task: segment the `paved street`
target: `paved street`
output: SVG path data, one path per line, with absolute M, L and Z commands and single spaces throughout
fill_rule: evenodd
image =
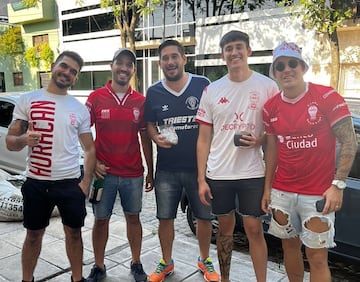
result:
M 36 281 L 70 281 L 70 272 L 64 246 L 64 237 L 60 217 L 54 217 L 47 229 L 40 258 L 35 273 Z M 180 211 L 176 220 L 176 239 L 174 245 L 175 274 L 165 280 L 165 282 L 204 282 L 202 275 L 196 270 L 196 261 L 198 254 L 197 242 L 186 222 L 186 215 Z M 112 217 L 110 228 L 110 236 L 106 251 L 106 263 L 108 271 L 108 277 L 103 281 L 119 281 L 124 282 L 133 281 L 129 274 L 130 252 L 126 237 L 126 232 L 123 215 L 118 205 L 115 213 Z M 21 222 L 0 222 L 0 281 L 21 281 L 21 247 L 25 236 L 25 232 Z M 142 260 L 145 270 L 148 274 L 155 268 L 161 256 L 157 233 L 157 220 L 155 216 L 155 207 L 154 192 L 144 194 L 144 205 L 141 217 L 143 222 L 144 234 Z M 256 281 L 248 254 L 234 251 L 232 261 L 231 276 L 232 282 L 247 282 Z M 91 240 L 91 228 L 93 224 L 93 216 L 90 206 L 88 206 L 88 215 L 83 229 L 84 251 L 84 275 L 87 276 L 93 264 L 93 256 Z M 269 261 L 268 268 L 268 281 L 288 281 L 281 265 Z M 215 262 L 215 266 L 218 271 L 215 245 L 211 245 L 211 255 Z

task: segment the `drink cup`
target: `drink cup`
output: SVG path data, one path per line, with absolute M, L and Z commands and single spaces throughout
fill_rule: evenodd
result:
M 242 136 L 247 135 L 247 136 L 251 136 L 251 133 L 244 131 L 239 131 L 241 132 L 236 132 L 234 136 L 234 145 L 237 146 L 242 146 L 246 147 L 250 145 L 245 143 L 244 143 L 239 139 L 242 139 Z
M 171 144 L 176 145 L 178 142 L 178 136 L 173 125 L 171 124 L 166 124 L 159 126 L 160 134 L 164 136 Z

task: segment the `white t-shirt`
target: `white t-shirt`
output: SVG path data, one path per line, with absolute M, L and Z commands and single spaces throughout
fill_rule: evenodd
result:
M 85 133 L 90 133 L 90 116 L 86 107 L 74 97 L 69 95 L 58 95 L 47 92 L 44 88 L 22 95 L 18 100 L 14 110 L 14 114 L 13 118 L 33 122 L 34 130 L 41 133 L 38 146 L 29 149 L 26 175 L 32 178 L 44 180 L 56 180 L 74 178 L 80 177 L 79 152 L 79 142 L 78 135 Z
M 227 75 L 212 83 L 204 90 L 196 118 L 197 122 L 209 125 L 213 127 L 213 136 L 207 164 L 206 176 L 211 179 L 216 180 L 231 180 L 264 177 L 264 168 L 263 153 L 261 147 L 250 149 L 242 149 L 234 145 L 234 134 L 238 131 L 246 131 L 254 134 L 260 136 L 264 134 L 264 128 L 262 120 L 262 111 L 264 103 L 271 97 L 278 92 L 278 88 L 275 82 L 267 77 L 254 71 L 248 80 L 241 82 L 234 82 L 229 79 Z

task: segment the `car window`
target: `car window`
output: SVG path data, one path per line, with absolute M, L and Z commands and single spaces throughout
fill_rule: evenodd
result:
M 8 127 L 12 120 L 12 116 L 14 108 L 15 105 L 13 103 L 5 101 L 0 101 L 0 126 L 8 128 Z

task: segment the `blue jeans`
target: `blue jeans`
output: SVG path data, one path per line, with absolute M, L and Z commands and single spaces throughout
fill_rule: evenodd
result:
M 108 174 L 105 177 L 103 190 L 100 202 L 96 204 L 93 204 L 93 209 L 94 215 L 96 219 L 105 219 L 109 218 L 112 214 L 113 209 L 117 194 L 118 192 L 120 197 L 120 201 L 124 212 L 131 215 L 135 215 L 141 213 L 142 203 L 142 199 L 144 183 L 144 179 L 143 176 L 134 178 L 126 178 Z
M 181 199 L 183 188 L 185 191 L 191 208 L 195 217 L 204 220 L 211 220 L 211 208 L 202 204 L 199 197 L 198 193 L 197 172 L 177 172 L 158 170 L 157 169 L 155 177 L 155 191 L 157 206 L 157 219 L 172 219 L 176 218 L 178 206 Z

